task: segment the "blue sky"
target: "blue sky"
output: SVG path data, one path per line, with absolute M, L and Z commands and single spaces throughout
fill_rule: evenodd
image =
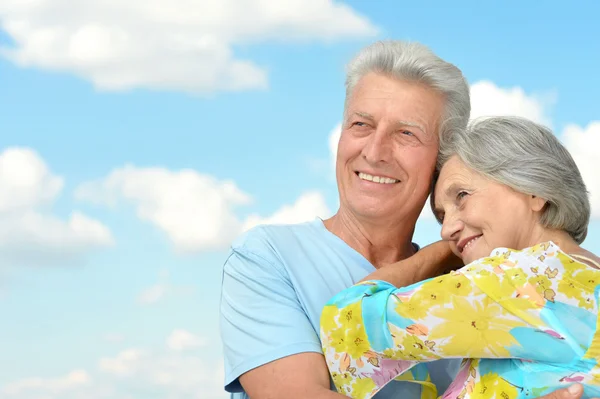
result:
M 525 6 L 520 2 L 427 2 L 427 6 L 389 1 L 372 2 L 316 0 L 260 2 L 159 0 L 128 2 L 126 7 L 99 0 L 80 0 L 78 8 L 58 0 L 3 0 L 0 4 L 0 317 L 5 321 L 0 331 L 0 396 L 13 399 L 50 398 L 129 398 L 222 399 L 218 312 L 220 272 L 229 240 L 255 223 L 299 221 L 332 214 L 337 205 L 330 141 L 342 117 L 344 65 L 360 47 L 380 38 L 419 40 L 462 69 L 472 86 L 474 115 L 520 114 L 550 125 L 572 152 L 591 191 L 594 215 L 585 247 L 600 254 L 600 179 L 594 172 L 597 161 L 592 151 L 600 147 L 600 78 L 599 6 L 588 0 L 571 7 L 560 1 Z M 423 245 L 439 238 L 438 225 L 424 212 L 415 239 Z

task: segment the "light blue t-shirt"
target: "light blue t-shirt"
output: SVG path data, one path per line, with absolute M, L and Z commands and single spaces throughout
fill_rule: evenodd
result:
M 327 230 L 320 218 L 310 222 L 292 225 L 269 225 L 259 226 L 244 234 L 232 244 L 231 252 L 224 265 L 221 304 L 221 334 L 224 350 L 225 378 L 225 388 L 236 399 L 248 398 L 238 381 L 239 376 L 252 369 L 283 357 L 304 352 L 322 352 L 319 336 L 320 317 L 323 307 L 334 295 L 351 286 L 375 270 L 372 264 L 338 237 Z M 438 392 L 444 392 L 457 372 L 460 363 L 459 359 L 438 361 L 427 364 L 433 381 L 438 387 Z M 408 399 L 420 397 L 421 387 L 416 383 L 393 381 L 374 397 L 378 399 L 388 399 L 397 398 Z

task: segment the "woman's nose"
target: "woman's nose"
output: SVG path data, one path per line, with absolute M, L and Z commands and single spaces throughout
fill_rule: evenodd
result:
M 460 236 L 460 232 L 464 229 L 464 223 L 460 219 L 456 217 L 449 217 L 446 215 L 443 222 L 442 226 L 441 235 L 443 240 L 450 241 L 454 241 L 458 240 Z

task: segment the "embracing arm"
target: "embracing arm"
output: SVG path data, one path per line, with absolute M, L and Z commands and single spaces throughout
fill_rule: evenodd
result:
M 234 249 L 225 264 L 223 274 L 220 320 L 225 362 L 225 389 L 230 392 L 245 392 L 253 399 L 276 399 L 280 398 L 303 399 L 343 399 L 341 395 L 331 391 L 330 378 L 321 349 L 319 338 L 302 308 L 287 274 L 276 258 L 260 248 L 256 253 L 243 247 Z M 254 242 L 251 247 L 259 245 Z
M 335 297 L 323 310 L 321 321 L 321 333 L 326 359 L 338 389 L 349 391 L 354 398 L 368 398 L 393 379 L 409 371 L 418 363 L 447 358 L 519 358 L 537 361 L 563 362 L 577 357 L 568 341 L 554 339 L 559 334 L 550 328 L 540 315 L 544 300 L 508 259 L 501 255 L 475 262 L 457 272 L 424 281 L 408 287 L 398 288 L 388 282 L 378 280 L 366 281 L 347 289 Z M 535 257 L 523 255 L 520 265 L 528 264 L 544 270 Z M 519 345 L 519 339 L 534 340 L 540 345 L 536 347 Z M 336 373 L 344 377 L 335 379 Z M 472 282 L 475 275 L 477 283 Z
M 300 399 L 340 399 L 347 398 L 341 394 L 331 391 L 329 373 L 323 355 L 318 353 L 300 353 L 276 360 L 253 369 L 240 376 L 240 382 L 248 396 L 253 399 L 277 399 L 281 398 Z
M 390 283 L 397 287 L 403 287 L 417 283 L 424 280 L 444 274 L 457 269 L 463 266 L 462 260 L 453 254 L 447 241 L 438 241 L 427 246 L 421 249 L 415 254 L 408 258 L 395 263 L 386 265 L 380 268 L 360 281 L 378 280 L 385 281 Z

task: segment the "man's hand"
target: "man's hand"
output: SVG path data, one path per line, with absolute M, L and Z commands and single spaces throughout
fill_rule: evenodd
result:
M 580 399 L 582 396 L 584 391 L 582 385 L 578 384 L 574 384 L 568 387 L 560 389 L 553 392 L 544 396 L 537 398 L 540 399 Z M 591 398 L 594 399 L 600 399 L 600 398 Z
M 275 361 L 265 364 L 247 372 L 240 377 L 240 382 L 245 391 L 251 399 L 347 399 L 346 397 L 331 390 L 329 372 L 323 355 L 316 353 L 301 353 L 279 359 Z

